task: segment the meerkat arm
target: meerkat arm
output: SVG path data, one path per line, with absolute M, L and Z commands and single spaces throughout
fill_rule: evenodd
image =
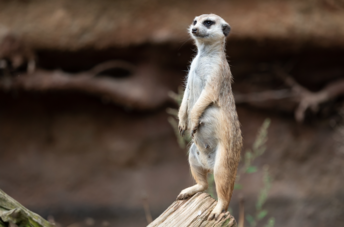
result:
M 178 127 L 179 129 L 180 134 L 183 135 L 187 128 L 187 122 L 188 104 L 189 92 L 188 83 L 185 89 L 181 105 L 178 113 L 179 123 Z
M 217 99 L 216 91 L 213 87 L 208 84 L 207 84 L 192 109 L 190 113 L 191 126 L 191 130 L 192 136 L 195 132 L 199 124 L 199 120 L 201 116 L 207 107 L 218 100 Z

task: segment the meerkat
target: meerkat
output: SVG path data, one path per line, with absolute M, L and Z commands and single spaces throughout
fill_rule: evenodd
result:
M 177 199 L 186 199 L 198 192 L 202 192 L 208 188 L 207 178 L 208 172 L 213 172 L 216 186 L 218 201 L 215 207 L 208 217 L 209 220 L 215 219 L 216 220 L 222 219 L 226 214 L 233 191 L 242 145 L 242 139 L 240 127 L 231 86 L 232 80 L 232 76 L 225 52 L 225 41 L 230 31 L 230 25 L 220 17 L 214 14 L 205 14 L 195 18 L 189 29 L 189 33 L 194 40 L 197 47 L 197 54 L 192 61 L 187 78 L 186 87 L 178 115 L 179 121 L 179 132 L 183 135 L 186 130 L 189 130 L 193 139 L 192 144 L 189 150 L 189 162 L 192 175 L 196 182 L 196 185 L 182 190 Z

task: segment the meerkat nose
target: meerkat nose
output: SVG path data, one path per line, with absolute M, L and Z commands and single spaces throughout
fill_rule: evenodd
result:
M 196 33 L 198 29 L 197 28 L 193 28 L 192 31 L 192 33 Z

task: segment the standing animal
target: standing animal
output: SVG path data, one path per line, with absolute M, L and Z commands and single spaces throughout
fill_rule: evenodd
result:
M 204 14 L 195 18 L 189 29 L 189 33 L 194 40 L 197 47 L 197 54 L 193 60 L 190 67 L 187 79 L 186 87 L 178 115 L 179 119 L 179 131 L 183 135 L 186 130 L 189 130 L 193 138 L 192 144 L 189 151 L 189 162 L 192 175 L 197 184 L 181 191 L 177 198 L 181 200 L 186 199 L 198 192 L 202 192 L 208 188 L 207 178 L 208 172 L 213 172 L 216 186 L 218 201 L 212 212 L 208 217 L 209 220 L 215 219 L 216 220 L 222 219 L 226 214 L 233 191 L 242 145 L 242 139 L 239 120 L 237 114 L 231 85 L 232 81 L 232 76 L 229 65 L 226 58 L 225 47 L 225 41 L 230 31 L 230 25 L 220 17 L 214 14 Z

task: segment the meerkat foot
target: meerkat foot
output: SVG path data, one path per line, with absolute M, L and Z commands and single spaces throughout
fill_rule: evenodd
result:
M 190 198 L 192 196 L 198 192 L 203 192 L 206 188 L 207 187 L 197 184 L 193 186 L 185 189 L 181 191 L 179 195 L 177 196 L 177 200 L 182 200 Z
M 227 208 L 223 207 L 221 204 L 217 203 L 217 204 L 211 213 L 208 217 L 208 220 L 211 220 L 216 219 L 214 220 L 219 221 L 226 217 L 230 214 L 227 210 Z

